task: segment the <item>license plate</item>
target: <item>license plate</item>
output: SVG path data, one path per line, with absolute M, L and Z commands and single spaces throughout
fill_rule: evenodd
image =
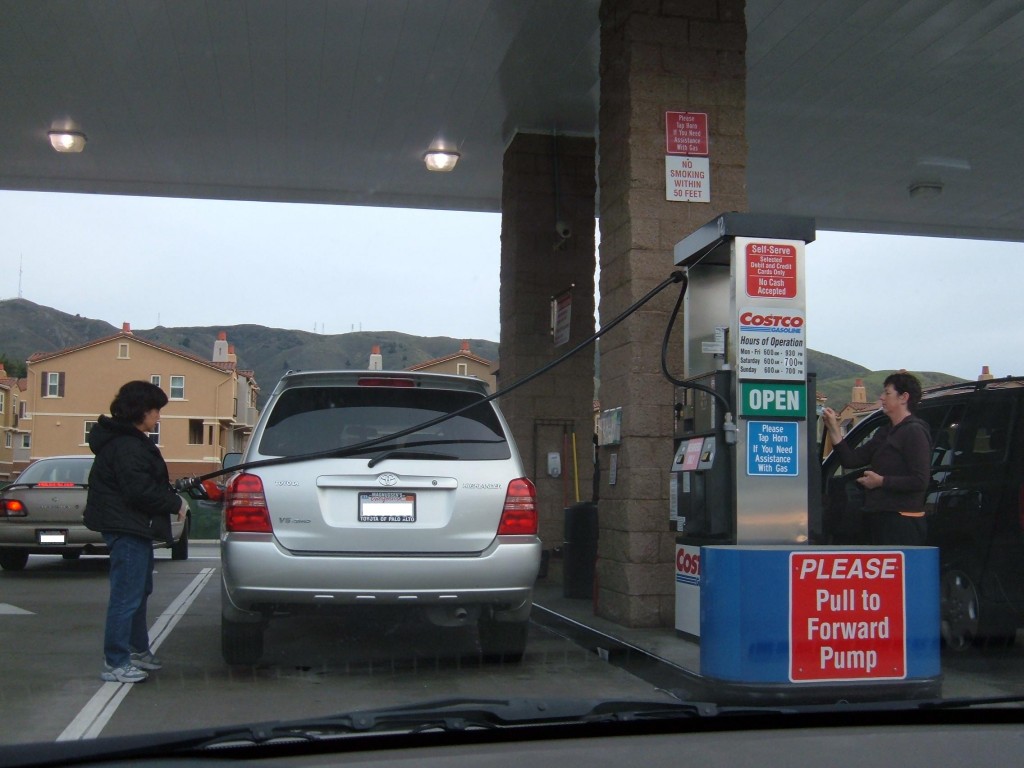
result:
M 390 491 L 376 491 L 372 492 L 359 492 L 359 509 L 358 518 L 360 522 L 412 523 L 416 520 L 415 499 L 416 494 Z
M 67 530 L 43 530 L 41 529 L 37 531 L 37 540 L 40 545 L 62 545 L 67 543 Z

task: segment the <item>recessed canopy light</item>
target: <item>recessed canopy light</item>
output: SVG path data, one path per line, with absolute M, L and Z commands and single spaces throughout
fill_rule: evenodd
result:
M 79 153 L 83 151 L 86 143 L 86 137 L 83 133 L 75 131 L 50 131 L 48 135 L 53 149 L 61 153 Z
M 424 156 L 424 161 L 427 169 L 431 171 L 440 172 L 449 172 L 454 169 L 460 157 L 460 153 L 454 150 L 438 149 L 431 149 L 426 152 Z

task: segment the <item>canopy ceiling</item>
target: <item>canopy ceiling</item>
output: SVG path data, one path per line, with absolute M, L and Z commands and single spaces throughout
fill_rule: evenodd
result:
M 0 0 L 0 188 L 496 211 L 500 208 L 502 154 L 516 131 L 594 135 L 597 126 L 599 38 L 597 0 L 80 0 Z M 748 0 L 748 190 L 750 210 L 815 217 L 820 228 L 1024 240 L 1024 203 L 1017 189 L 1017 163 L 1024 154 L 1021 107 L 1024 102 L 1024 12 L 1019 1 L 863 0 Z M 455 172 L 427 173 L 421 155 L 436 138 L 454 144 L 463 155 Z M 89 144 L 80 155 L 57 155 L 47 143 L 48 129 L 67 126 L 85 132 Z M 941 193 L 911 197 L 908 189 L 917 183 Z

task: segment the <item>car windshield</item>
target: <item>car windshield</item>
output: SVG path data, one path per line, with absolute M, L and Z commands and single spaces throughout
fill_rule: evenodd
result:
M 315 751 L 350 750 L 334 762 L 387 762 L 675 766 L 1020 762 L 1024 740 L 1024 367 L 1021 363 L 1024 218 L 1018 163 L 1024 155 L 1024 1 L 918 0 L 0 0 L 0 766 L 223 759 L 316 760 Z M 1006 760 L 988 742 L 1015 737 Z

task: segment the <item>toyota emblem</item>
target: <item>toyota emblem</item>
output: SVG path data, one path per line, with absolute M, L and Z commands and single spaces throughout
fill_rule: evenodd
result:
M 378 476 L 378 482 L 383 486 L 391 487 L 397 484 L 399 479 L 398 476 L 392 473 L 384 473 Z

